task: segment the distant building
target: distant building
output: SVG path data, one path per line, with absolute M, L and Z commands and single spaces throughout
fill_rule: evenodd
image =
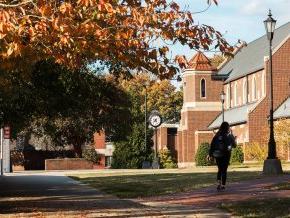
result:
M 184 101 L 181 113 L 181 120 L 177 132 L 175 148 L 179 167 L 186 167 L 194 165 L 194 160 L 198 145 L 203 142 L 210 142 L 214 133 L 220 126 L 222 119 L 220 95 L 221 91 L 225 91 L 225 121 L 229 122 L 234 133 L 237 137 L 237 141 L 245 145 L 250 142 L 261 142 L 268 128 L 269 106 L 269 95 L 268 42 L 266 35 L 265 35 L 247 44 L 243 43 L 235 49 L 233 58 L 229 58 L 216 69 L 212 65 L 210 61 L 203 53 L 199 52 L 190 60 L 187 68 L 183 72 L 183 81 Z M 290 118 L 290 22 L 275 30 L 273 42 L 273 75 L 274 117 L 276 120 L 282 118 Z M 166 130 L 161 126 L 158 135 L 158 146 L 159 148 L 167 144 L 166 140 L 169 136 L 165 134 Z M 290 161 L 290 152 L 288 150 L 282 158 Z
M 110 168 L 112 161 L 113 152 L 114 150 L 113 143 L 107 140 L 106 139 L 105 133 L 102 131 L 98 132 L 97 131 L 94 135 L 94 146 L 96 151 L 100 156 L 101 157 L 100 161 L 98 165 L 99 168 Z

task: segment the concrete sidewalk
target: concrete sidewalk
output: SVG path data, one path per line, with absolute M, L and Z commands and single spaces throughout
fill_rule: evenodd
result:
M 202 208 L 191 205 L 186 205 L 164 202 L 142 202 L 135 200 L 118 199 L 117 197 L 105 194 L 64 176 L 64 172 L 39 172 L 41 173 L 31 172 L 27 173 L 23 173 L 9 174 L 0 178 L 0 217 L 228 217 L 228 215 L 214 208 Z

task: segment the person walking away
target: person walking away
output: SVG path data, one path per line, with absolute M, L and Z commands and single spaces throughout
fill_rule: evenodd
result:
M 224 190 L 225 188 L 227 177 L 227 171 L 230 160 L 231 154 L 231 150 L 236 147 L 236 139 L 233 135 L 228 122 L 223 122 L 220 127 L 218 131 L 213 138 L 211 144 L 209 152 L 209 158 L 211 159 L 215 158 L 218 169 L 217 176 L 217 190 Z

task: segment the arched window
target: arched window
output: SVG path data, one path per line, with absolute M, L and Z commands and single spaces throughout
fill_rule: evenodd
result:
M 230 83 L 227 87 L 227 94 L 226 92 L 227 100 L 227 108 L 230 108 L 231 95 L 230 90 Z
M 201 79 L 200 84 L 200 91 L 201 95 L 200 93 L 201 97 L 201 98 L 205 98 L 206 96 L 206 83 L 205 79 Z
M 237 106 L 238 104 L 238 99 L 237 86 L 237 82 L 235 82 L 234 87 L 234 106 Z
M 246 104 L 247 102 L 247 93 L 248 95 L 247 90 L 247 85 L 246 80 L 244 80 L 243 85 L 243 104 Z
M 265 71 L 263 71 L 262 76 L 262 96 L 265 96 Z
M 253 94 L 252 95 L 253 100 L 256 100 L 257 98 L 257 90 L 256 77 L 253 78 L 252 91 Z

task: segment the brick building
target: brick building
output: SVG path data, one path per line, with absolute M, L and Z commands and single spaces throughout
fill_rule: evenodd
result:
M 102 131 L 98 132 L 97 131 L 94 135 L 94 146 L 96 151 L 100 156 L 100 161 L 97 167 L 100 168 L 109 168 L 111 165 L 113 152 L 114 150 L 113 143 L 108 140 L 106 140 L 106 136 L 104 132 Z
M 199 144 L 203 142 L 210 142 L 213 136 L 215 130 L 217 130 L 222 121 L 222 105 L 220 99 L 220 94 L 223 90 L 225 94 L 225 110 L 224 115 L 225 121 L 229 122 L 234 133 L 237 137 L 237 141 L 245 145 L 250 142 L 255 142 L 262 143 L 264 134 L 268 129 L 269 105 L 269 63 L 268 50 L 269 46 L 267 37 L 265 35 L 247 44 L 243 43 L 236 47 L 233 57 L 226 60 L 216 69 L 212 66 L 210 61 L 203 53 L 199 52 L 190 60 L 187 68 L 183 72 L 183 78 L 184 101 L 181 113 L 181 120 L 178 128 L 175 147 L 178 163 L 180 167 L 187 167 L 194 164 L 194 157 Z M 290 118 L 290 22 L 275 30 L 273 42 L 273 88 L 275 119 L 286 118 Z M 289 150 L 284 157 L 290 161 Z M 163 139 L 159 139 L 161 148 Z M 159 137 L 163 136 L 159 132 Z M 166 131 L 161 128 L 160 131 Z

